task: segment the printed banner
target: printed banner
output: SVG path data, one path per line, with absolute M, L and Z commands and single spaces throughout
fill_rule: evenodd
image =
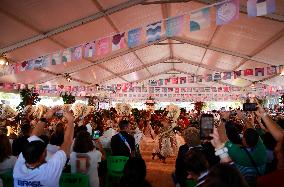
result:
M 275 0 L 248 0 L 247 3 L 247 8 L 248 16 L 251 17 L 261 16 L 266 15 L 272 13 L 274 13 L 276 9 L 275 4 Z
M 101 56 L 102 55 L 106 55 L 110 50 L 110 38 L 108 37 L 106 38 L 104 38 L 98 41 L 97 42 L 97 54 Z
M 135 47 L 140 44 L 141 40 L 142 28 L 135 28 L 137 29 L 133 29 L 128 32 L 128 47 L 131 48 Z
M 190 16 L 190 32 L 196 31 L 210 27 L 211 23 L 210 8 L 208 7 L 196 12 L 191 13 Z
M 184 22 L 184 16 L 180 16 L 176 17 L 170 18 L 166 20 L 166 35 L 169 37 L 177 36 L 182 34 Z
M 124 48 L 125 48 L 126 44 L 125 43 L 125 33 L 120 33 L 122 34 L 117 34 L 113 36 L 112 41 L 112 51 L 116 51 L 121 49 Z
M 87 58 L 93 58 L 95 55 L 96 44 L 94 40 L 93 42 L 87 43 L 84 45 L 84 57 Z
M 239 0 L 229 0 L 231 1 L 226 1 L 221 4 L 217 5 L 216 6 L 216 23 L 217 25 L 221 25 L 226 24 L 239 18 Z
M 71 56 L 72 60 L 73 61 L 78 61 L 82 59 L 83 52 L 82 47 L 83 46 L 79 46 L 71 48 L 72 58 Z
M 161 37 L 161 27 L 162 21 L 160 21 L 147 25 L 146 32 L 146 34 L 147 42 L 150 43 L 160 39 Z
M 62 60 L 61 58 L 62 63 L 67 63 L 72 61 L 72 54 L 71 49 L 65 49 L 64 51 L 63 49 L 62 56 Z

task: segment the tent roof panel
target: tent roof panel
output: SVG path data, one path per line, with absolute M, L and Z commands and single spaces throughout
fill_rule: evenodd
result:
M 201 61 L 206 50 L 203 48 L 195 46 L 188 44 L 174 44 L 173 47 L 173 53 L 175 57 L 181 57 L 188 60 L 195 62 L 201 62 Z
M 135 52 L 145 65 L 146 64 L 147 64 L 161 59 L 169 57 L 170 55 L 169 47 L 166 45 L 161 46 L 157 45 L 152 45 L 138 50 L 136 51 Z
M 123 76 L 123 78 L 129 81 L 129 82 L 133 82 L 141 80 L 146 78 L 150 76 L 150 73 L 145 69 L 141 69 L 143 70 L 136 71 L 129 74 Z

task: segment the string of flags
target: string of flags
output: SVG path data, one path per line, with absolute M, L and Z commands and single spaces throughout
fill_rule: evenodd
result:
M 216 25 L 220 25 L 227 24 L 239 18 L 239 9 L 240 5 L 239 0 L 226 0 L 215 4 L 177 16 L 164 19 L 148 24 L 144 27 L 136 28 L 110 36 L 102 38 L 69 48 L 58 51 L 54 53 L 28 60 L 20 63 L 12 64 L 8 66 L 4 66 L 0 71 L 0 76 L 19 73 L 25 71 L 30 71 L 39 68 L 44 68 L 50 66 L 67 63 L 84 59 L 93 60 L 94 58 L 104 56 L 112 52 L 115 52 L 127 48 L 133 48 L 145 42 L 150 43 L 158 40 L 163 36 L 172 37 L 181 35 L 185 32 L 193 32 L 211 27 L 212 23 L 210 11 L 213 6 L 216 10 Z M 249 17 L 261 16 L 275 12 L 275 0 L 247 0 L 247 11 Z

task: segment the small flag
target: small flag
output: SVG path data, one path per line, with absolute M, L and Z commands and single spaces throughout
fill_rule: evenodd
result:
M 94 40 L 93 42 L 87 43 L 84 45 L 84 57 L 87 58 L 93 58 L 95 55 L 95 48 L 96 48 L 95 46 L 96 44 Z
M 104 38 L 98 41 L 97 42 L 97 54 L 100 55 L 105 55 L 109 52 L 110 48 L 110 38 L 108 37 L 106 38 Z
M 146 31 L 146 35 L 147 41 L 148 43 L 153 42 L 160 39 L 161 35 L 161 25 L 162 21 L 160 21 L 147 25 Z
M 253 75 L 253 69 L 248 69 L 244 70 L 244 76 L 248 76 Z
M 112 37 L 112 51 L 121 50 L 119 49 L 125 48 L 126 44 L 125 43 L 125 33 L 119 33 L 121 34 L 117 34 Z
M 230 87 L 226 86 L 222 89 L 224 89 L 224 92 L 230 92 Z
M 242 73 L 242 71 L 240 70 L 236 71 L 234 71 L 234 79 L 236 79 L 240 77 L 241 77 Z
M 174 89 L 171 87 L 169 87 L 168 90 L 168 92 L 173 92 Z
M 213 77 L 212 74 L 209 74 L 205 75 L 205 81 L 208 82 L 212 82 L 213 81 Z
M 215 87 L 211 87 L 212 92 L 217 92 L 217 88 Z
M 205 8 L 199 11 L 194 12 L 190 14 L 190 32 L 196 31 L 210 27 L 211 23 L 210 8 L 208 7 L 209 8 Z
M 179 88 L 175 88 L 175 93 L 179 93 Z
M 248 16 L 251 17 L 261 16 L 269 14 L 275 12 L 276 8 L 275 7 L 275 0 L 248 0 L 247 3 L 247 8 Z
M 43 64 L 43 57 L 40 57 L 34 60 L 34 68 L 41 68 Z
M 139 45 L 141 38 L 142 28 L 135 28 L 137 29 L 133 29 L 129 31 L 128 32 L 128 47 L 130 48 L 137 47 L 135 46 Z
M 255 68 L 255 76 L 264 76 L 264 68 Z
M 272 67 L 267 67 L 267 75 L 273 75 L 277 74 L 277 71 L 276 66 L 270 66 Z
M 223 80 L 227 80 L 232 78 L 232 72 L 223 72 Z
M 165 85 L 168 85 L 170 82 L 170 78 L 166 78 L 168 79 L 165 79 Z
M 188 76 L 188 82 L 190 83 L 194 83 L 195 81 L 194 76 Z
M 221 73 L 219 72 L 215 72 L 217 73 L 214 73 L 213 79 L 214 81 L 218 81 L 222 79 L 221 77 Z
M 77 61 L 82 59 L 82 52 L 83 54 L 82 50 L 82 46 L 76 46 L 78 47 L 71 48 L 72 57 L 71 55 L 72 62 L 73 61 Z
M 29 70 L 33 70 L 34 68 L 34 60 L 28 60 L 26 70 L 28 71 Z
M 179 16 L 167 19 L 166 22 L 166 35 L 169 37 L 177 36 L 182 34 L 184 22 L 184 16 L 182 15 L 183 16 Z
M 45 55 L 47 56 L 43 56 L 42 67 L 45 68 L 43 67 L 48 67 L 51 63 L 51 56 L 49 55 Z M 23 67 L 23 64 L 22 65 Z
M 172 84 L 178 84 L 178 77 L 174 77 L 170 79 L 172 80 Z
M 186 82 L 186 77 L 180 77 L 180 84 L 185 84 Z
M 201 83 L 203 80 L 203 76 L 199 75 L 200 76 L 196 76 L 196 81 L 197 83 Z
M 153 80 L 149 80 L 149 84 L 147 85 L 152 86 L 157 86 L 157 81 Z
M 228 1 L 224 1 L 222 4 L 216 5 L 216 24 L 219 25 L 227 24 L 228 23 L 239 18 L 239 0 L 232 0 Z
M 53 53 L 51 56 L 51 65 L 57 65 L 61 63 L 61 52 L 55 52 L 57 53 Z
M 159 79 L 158 81 L 158 85 L 161 86 L 163 85 L 164 79 Z

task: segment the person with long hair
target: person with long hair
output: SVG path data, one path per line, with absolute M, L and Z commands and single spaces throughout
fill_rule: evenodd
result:
M 0 174 L 7 172 L 12 170 L 16 162 L 16 159 L 18 159 L 14 156 L 12 156 L 12 150 L 11 145 L 8 138 L 5 134 L 0 134 Z

